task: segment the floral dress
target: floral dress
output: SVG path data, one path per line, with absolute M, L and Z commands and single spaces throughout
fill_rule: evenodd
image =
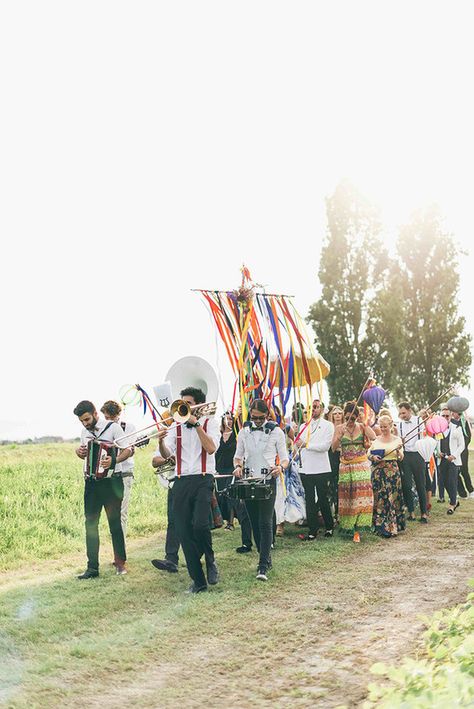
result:
M 373 501 L 373 495 L 371 481 L 371 469 L 365 449 L 363 432 L 361 432 L 353 439 L 344 433 L 341 440 L 341 452 L 339 472 L 338 504 L 339 514 L 339 529 L 342 534 L 353 535 L 355 531 L 368 530 L 372 529 Z
M 397 438 L 389 444 L 378 439 L 374 440 L 368 452 L 381 451 L 389 451 L 388 455 L 379 463 L 374 463 L 372 470 L 372 485 L 374 496 L 373 525 L 376 532 L 383 536 L 394 536 L 405 529 L 406 525 L 402 491 L 401 476 L 397 460 L 397 452 L 392 450 L 401 443 L 401 439 Z

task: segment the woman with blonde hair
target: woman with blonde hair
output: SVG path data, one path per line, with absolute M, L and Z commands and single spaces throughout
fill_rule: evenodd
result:
M 383 415 L 378 418 L 381 433 L 372 443 L 367 455 L 372 464 L 372 486 L 374 497 L 373 524 L 375 532 L 381 536 L 387 538 L 394 536 L 405 529 L 406 525 L 400 472 L 398 464 L 403 458 L 403 449 L 402 440 L 392 433 L 393 421 L 391 416 Z

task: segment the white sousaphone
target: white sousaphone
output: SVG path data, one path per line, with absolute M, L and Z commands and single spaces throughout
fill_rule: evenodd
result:
M 218 394 L 218 379 L 212 366 L 205 360 L 197 356 L 187 356 L 176 361 L 169 370 L 166 376 L 166 381 L 170 383 L 172 396 L 177 398 L 172 402 L 169 410 L 161 413 L 162 420 L 149 425 L 145 428 L 117 439 L 113 443 L 120 449 L 126 448 L 133 444 L 136 437 L 145 438 L 151 438 L 179 423 L 185 423 L 191 415 L 198 417 L 215 415 L 216 409 L 216 401 Z M 206 403 L 191 406 L 179 397 L 181 391 L 189 386 L 201 389 L 206 397 Z M 167 487 L 170 480 L 175 477 L 175 460 L 171 458 L 157 468 L 156 472 L 161 483 Z
M 196 356 L 187 356 L 176 361 L 169 370 L 165 379 L 170 383 L 172 396 L 176 398 L 169 410 L 173 413 L 177 402 L 181 402 L 190 409 L 185 415 L 186 421 L 191 414 L 191 408 L 179 399 L 180 392 L 187 387 L 193 387 L 201 389 L 209 402 L 195 407 L 194 415 L 198 416 L 209 415 L 214 415 L 216 410 L 216 401 L 218 394 L 218 381 L 214 369 L 206 360 Z M 163 487 L 167 488 L 176 476 L 175 460 L 173 456 L 156 469 L 157 479 Z

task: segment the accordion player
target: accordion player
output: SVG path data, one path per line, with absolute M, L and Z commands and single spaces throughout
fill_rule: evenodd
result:
M 105 478 L 111 477 L 115 471 L 117 455 L 117 448 L 113 443 L 97 439 L 89 439 L 87 443 L 87 454 L 84 460 L 84 475 L 85 479 L 99 480 Z M 109 468 L 104 468 L 103 465 L 104 458 L 111 456 L 112 462 Z

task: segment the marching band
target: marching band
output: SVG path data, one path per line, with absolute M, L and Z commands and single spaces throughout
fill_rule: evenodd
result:
M 99 517 L 104 507 L 111 532 L 116 575 L 127 574 L 125 541 L 128 505 L 133 477 L 135 448 L 157 435 L 158 445 L 151 462 L 168 491 L 165 558 L 150 561 L 156 569 L 172 573 L 178 572 L 178 552 L 181 545 L 191 581 L 190 594 L 202 593 L 220 581 L 211 536 L 212 507 L 216 500 L 216 478 L 227 480 L 217 491 L 229 501 L 227 516 L 237 510 L 244 534 L 239 553 L 252 551 L 252 534 L 259 556 L 256 579 L 265 582 L 272 567 L 271 550 L 275 542 L 277 488 L 287 504 L 294 503 L 307 524 L 309 533 L 297 535 L 306 542 L 316 539 L 323 518 L 325 538 L 331 538 L 337 526 L 342 534 L 350 533 L 358 543 L 361 531 L 371 529 L 385 539 L 396 535 L 405 528 L 405 506 L 408 510 L 408 519 L 414 519 L 414 485 L 421 514 L 420 522 L 428 523 L 427 490 L 432 491 L 433 479 L 428 472 L 432 452 L 440 503 L 446 489 L 449 496 L 448 516 L 458 508 L 458 483 L 466 437 L 454 396 L 442 409 L 442 417 L 449 420 L 440 439 L 423 458 L 423 439 L 431 413 L 415 416 L 408 401 L 399 405 L 399 421 L 396 425 L 387 409 L 381 410 L 379 419 L 370 425 L 361 418 L 357 401 L 347 402 L 340 417 L 324 417 L 324 403 L 318 398 L 313 400 L 310 418 L 293 407 L 292 425 L 276 419 L 266 400 L 256 398 L 250 403 L 248 421 L 230 418 L 234 426 L 233 436 L 225 436 L 226 426 L 219 427 L 215 417 L 215 402 L 206 403 L 207 394 L 216 392 L 216 381 L 206 382 L 181 370 L 180 397 L 142 437 L 135 427 L 120 420 L 121 404 L 109 400 L 100 408 L 105 418 L 100 417 L 93 403 L 84 399 L 73 410 L 83 427 L 76 455 L 83 460 L 87 568 L 77 579 L 91 579 L 99 576 Z M 304 489 L 303 506 L 285 485 L 296 477 Z M 224 413 L 223 422 L 229 423 L 229 412 Z M 225 472 L 216 469 L 216 457 Z M 464 479 L 468 488 L 472 486 L 470 479 Z M 288 426 L 292 434 L 288 446 Z M 227 529 L 233 528 L 229 518 Z

